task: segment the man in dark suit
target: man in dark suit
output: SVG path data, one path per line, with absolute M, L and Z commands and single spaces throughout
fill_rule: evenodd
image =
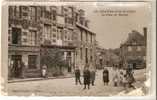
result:
M 80 85 L 82 84 L 80 80 L 80 70 L 77 66 L 75 72 L 75 82 L 76 86 L 79 81 Z
M 84 83 L 84 88 L 85 90 L 87 85 L 89 90 L 90 86 L 90 72 L 88 68 L 88 66 L 86 66 L 84 72 L 83 71 Z

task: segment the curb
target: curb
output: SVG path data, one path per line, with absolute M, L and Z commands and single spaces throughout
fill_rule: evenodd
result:
M 41 78 L 29 78 L 23 79 L 13 80 L 9 80 L 8 83 L 11 83 L 22 82 L 35 81 L 41 81 L 53 79 L 60 79 L 69 78 L 73 78 L 75 76 L 65 76 L 63 77 L 55 77 Z

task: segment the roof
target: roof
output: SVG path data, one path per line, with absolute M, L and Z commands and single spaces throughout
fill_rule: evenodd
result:
M 55 48 L 68 49 L 75 49 L 77 47 L 73 46 L 65 46 L 53 45 L 41 45 L 41 47 L 48 48 Z
M 145 45 L 145 39 L 144 35 L 143 35 L 137 31 L 134 30 L 130 33 L 129 34 L 127 40 L 121 45 Z
M 85 30 L 89 32 L 94 35 L 97 35 L 88 28 L 78 23 L 76 23 L 76 27 L 77 26 L 84 29 Z

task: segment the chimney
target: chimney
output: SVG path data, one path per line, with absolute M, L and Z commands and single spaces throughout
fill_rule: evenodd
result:
M 146 45 L 147 43 L 147 29 L 148 28 L 144 27 L 143 30 L 145 42 Z

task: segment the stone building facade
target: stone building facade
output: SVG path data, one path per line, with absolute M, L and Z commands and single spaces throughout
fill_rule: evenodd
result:
M 147 32 L 147 28 L 143 28 L 144 35 L 143 35 L 140 33 L 134 30 L 130 33 L 129 34 L 129 35 L 126 41 L 124 42 L 126 43 L 121 44 L 120 49 L 121 53 L 121 57 L 122 63 L 123 68 L 127 68 L 129 64 L 130 65 L 134 67 L 132 68 L 145 68 L 146 66 L 146 40 Z
M 18 61 L 23 62 L 26 66 L 26 77 L 39 77 L 42 64 L 42 61 L 40 61 L 41 57 L 42 50 L 52 48 L 50 49 L 56 48 L 60 48 L 62 52 L 63 56 L 69 64 L 70 68 L 70 69 L 69 73 L 73 71 L 76 65 L 81 66 L 83 66 L 88 63 L 94 63 L 95 57 L 94 59 L 95 51 L 95 38 L 96 34 L 91 31 L 90 30 L 88 26 L 89 21 L 85 18 L 84 14 L 85 12 L 72 6 L 9 6 L 9 22 L 8 39 L 8 43 L 9 51 L 8 56 L 9 68 L 12 63 L 15 68 L 17 65 Z

